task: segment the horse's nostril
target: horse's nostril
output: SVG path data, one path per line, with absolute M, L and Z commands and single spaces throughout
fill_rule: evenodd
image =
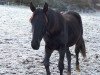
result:
M 36 50 L 38 50 L 40 45 L 37 43 L 31 43 L 31 47 Z

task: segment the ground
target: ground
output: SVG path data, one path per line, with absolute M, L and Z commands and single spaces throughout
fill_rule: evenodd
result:
M 41 46 L 39 50 L 34 50 L 32 49 L 30 44 L 31 44 L 32 33 L 31 32 L 31 25 L 29 21 L 29 19 L 32 14 L 32 13 L 29 8 L 30 7 L 20 6 L 12 6 L 0 5 L 0 75 L 46 75 L 45 69 L 42 62 L 44 57 L 44 45 L 45 45 L 44 41 L 41 42 Z M 87 56 L 84 60 L 80 53 L 80 55 L 79 60 L 80 58 L 80 68 L 81 70 L 80 75 L 100 75 L 100 13 L 98 10 L 97 12 L 89 13 L 80 13 L 82 17 L 84 32 L 84 36 L 86 47 L 87 52 Z M 55 50 L 50 59 L 50 67 L 52 75 L 59 75 L 59 71 L 57 66 L 58 64 L 58 55 L 59 57 L 57 50 L 56 52 Z M 77 73 L 75 67 L 75 56 L 72 56 L 72 61 L 71 65 L 72 75 L 77 75 Z M 66 58 L 64 64 L 65 64 L 64 75 L 66 75 L 67 71 L 67 63 Z M 70 48 L 71 53 L 75 55 L 74 50 L 74 46 Z

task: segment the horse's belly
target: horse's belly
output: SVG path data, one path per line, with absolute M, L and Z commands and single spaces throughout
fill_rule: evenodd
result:
M 72 42 L 74 41 L 69 41 L 71 42 L 68 42 L 67 46 L 70 47 L 76 44 L 76 41 Z
M 78 35 L 79 36 L 74 36 L 69 38 L 67 45 L 68 47 L 72 46 L 76 44 L 80 36 Z

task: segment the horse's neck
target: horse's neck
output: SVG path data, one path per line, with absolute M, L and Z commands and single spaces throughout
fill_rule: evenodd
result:
M 48 23 L 47 28 L 50 34 L 56 34 L 60 32 L 62 27 L 63 27 L 62 17 L 63 16 L 58 13 L 52 10 L 53 11 L 49 11 L 47 15 L 48 21 Z M 61 21 L 60 22 L 60 20 L 61 20 Z

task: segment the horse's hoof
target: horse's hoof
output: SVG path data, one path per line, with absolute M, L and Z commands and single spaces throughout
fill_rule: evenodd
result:
M 81 72 L 80 71 L 79 65 L 76 65 L 76 68 L 77 72 Z
M 80 72 L 77 72 L 77 75 L 81 75 Z
M 70 71 L 69 73 L 68 71 L 67 75 L 71 75 Z

